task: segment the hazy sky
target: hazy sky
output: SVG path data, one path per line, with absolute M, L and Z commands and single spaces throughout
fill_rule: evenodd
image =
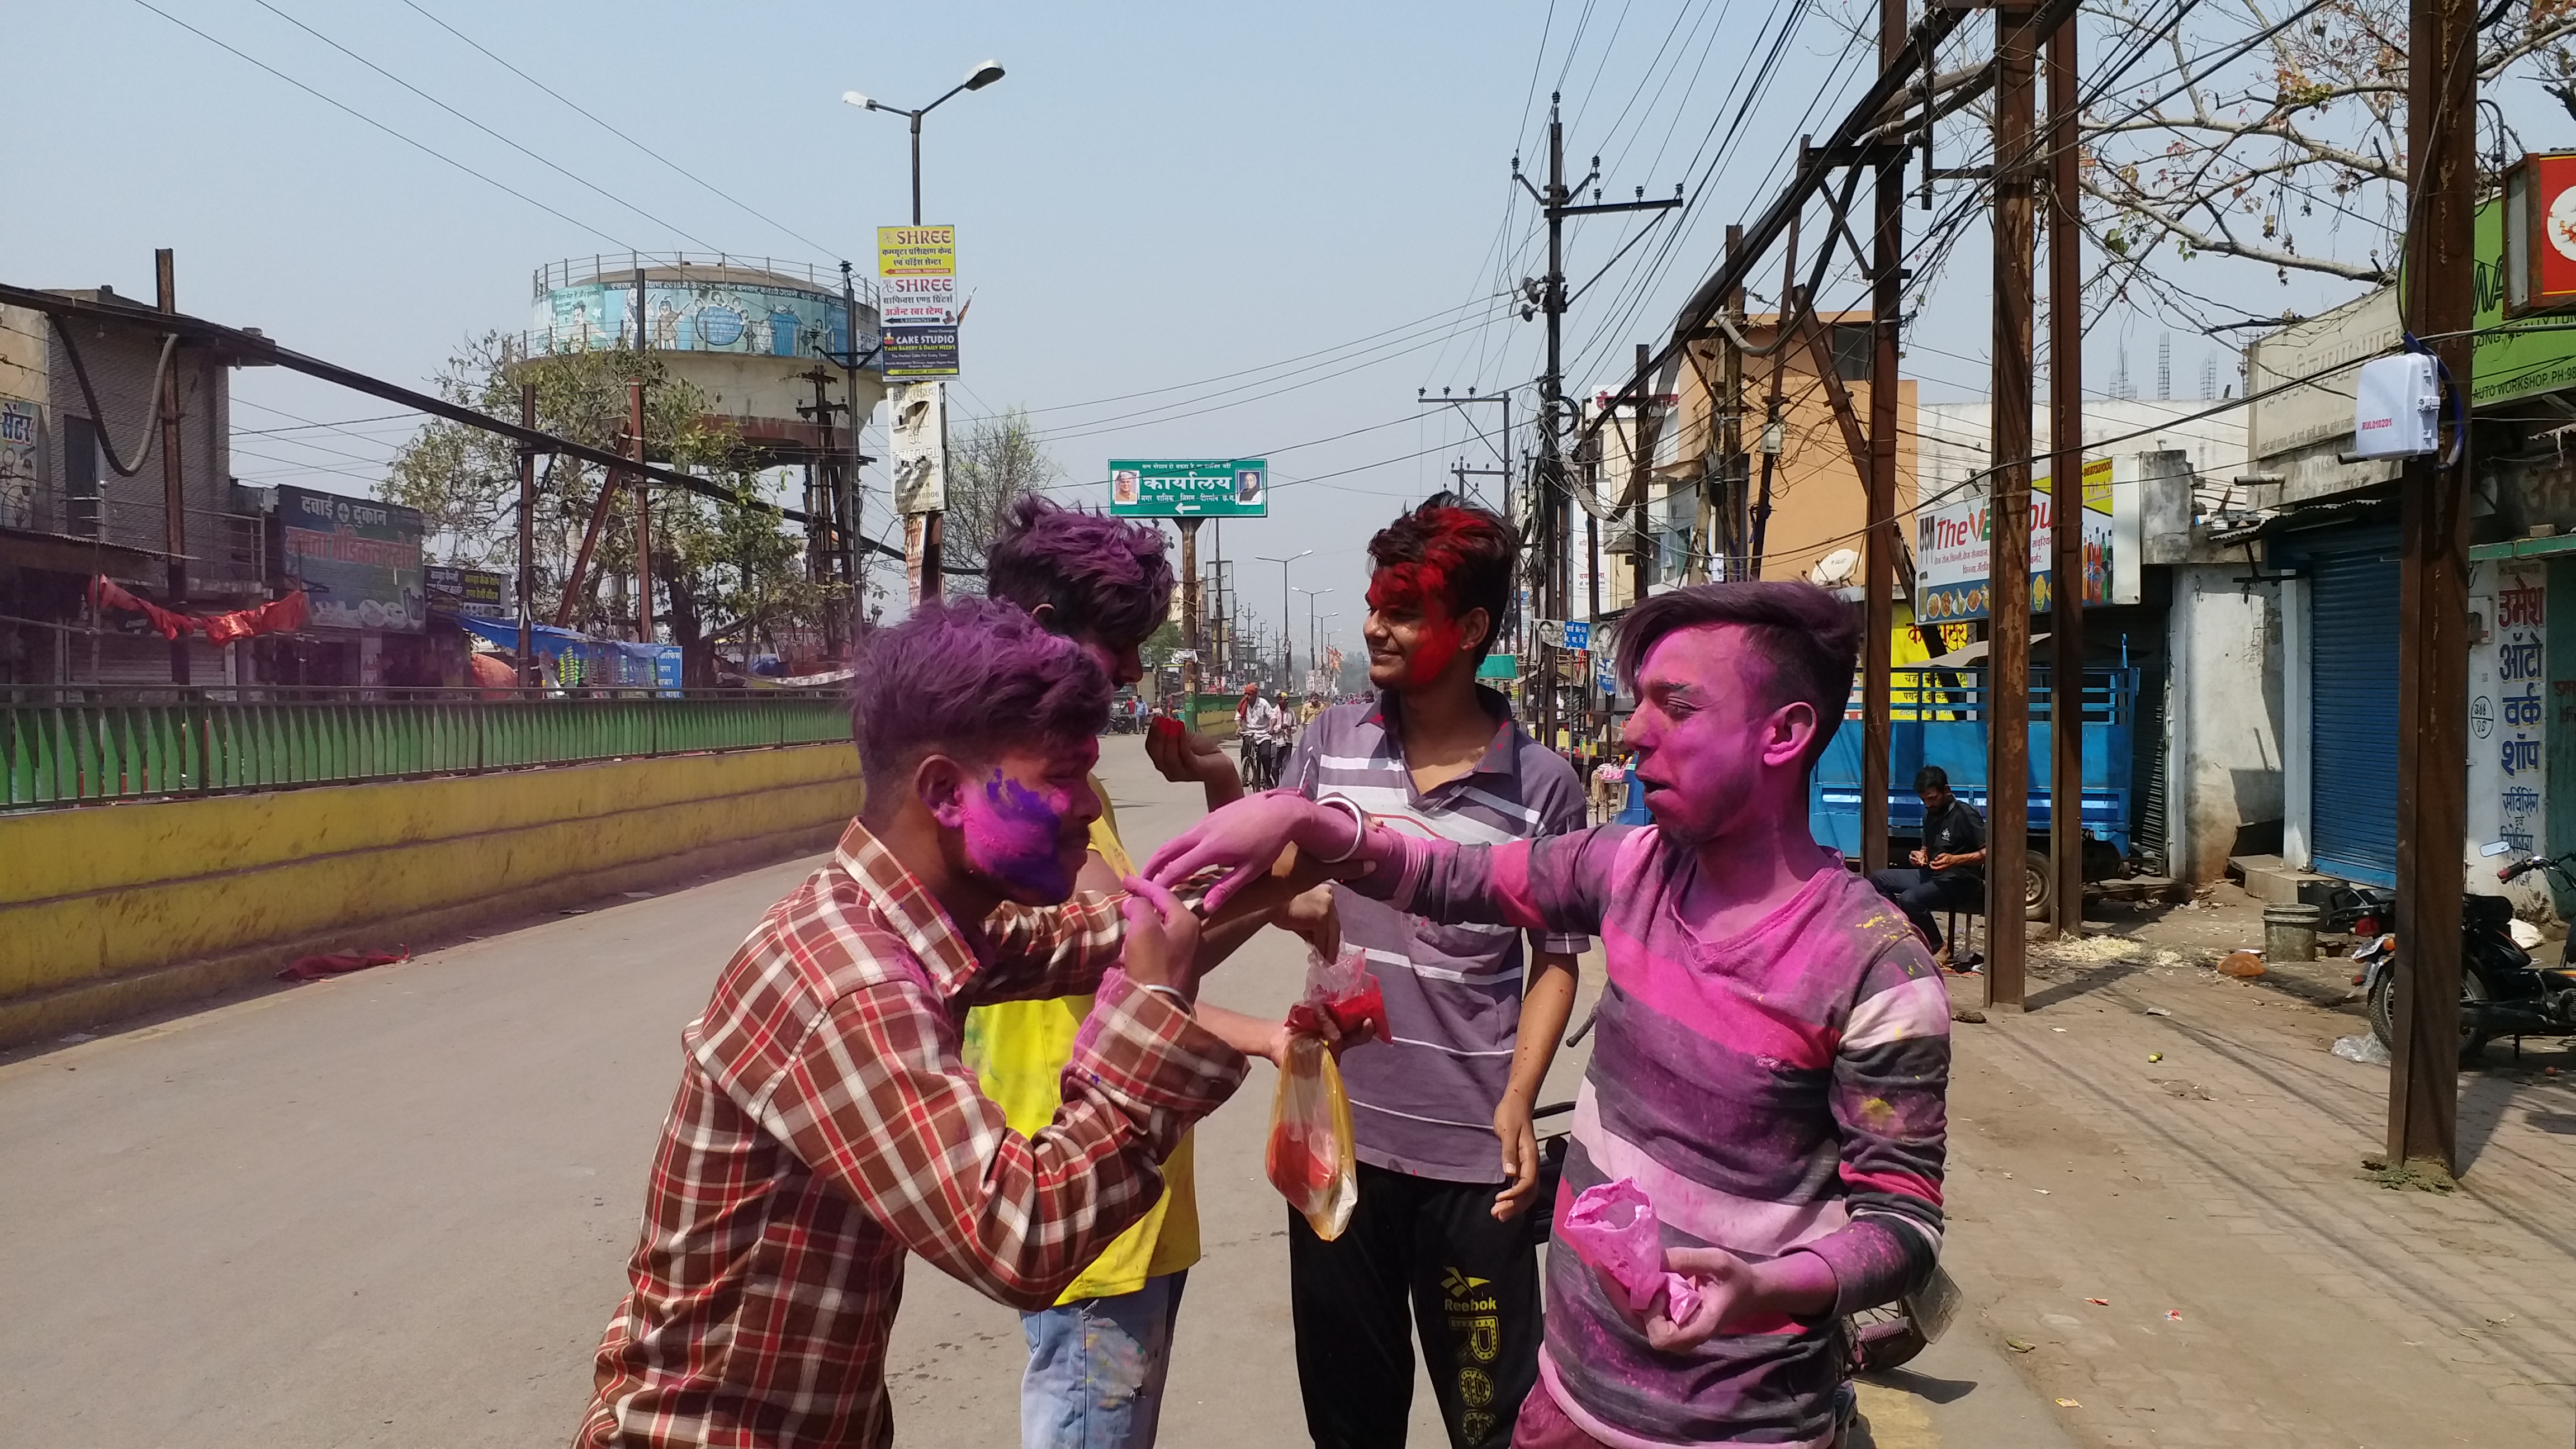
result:
M 1543 235 L 1509 174 L 1515 150 L 1541 168 L 1547 91 L 1563 86 L 1572 167 L 1603 156 L 1605 196 L 1695 194 L 1577 299 L 1565 329 L 1573 390 L 1618 384 L 1635 342 L 1660 342 L 1679 303 L 1719 254 L 1722 229 L 1768 201 L 1802 132 L 1825 132 L 1867 75 L 1842 59 L 1841 1 L 1520 0 L 1470 5 L 907 5 L 441 0 L 151 0 L 19 6 L 6 115 L 14 173 L 0 280 L 151 295 L 152 248 L 176 247 L 181 307 L 386 378 L 419 386 L 471 334 L 528 326 L 531 269 L 566 255 L 683 248 L 873 266 L 873 227 L 908 219 L 905 123 L 842 104 L 847 88 L 918 106 L 992 56 L 1008 78 L 950 101 L 925 122 L 925 220 L 959 226 L 961 279 L 972 293 L 959 412 L 1031 409 L 1071 496 L 1095 501 L 1108 456 L 1267 455 L 1274 463 L 1273 517 L 1227 529 L 1228 555 L 1315 553 L 1294 570 L 1353 640 L 1367 533 L 1400 505 L 1441 485 L 1453 458 L 1488 464 L 1458 411 L 1417 406 L 1416 388 L 1524 386 L 1538 373 L 1542 329 L 1497 293 L 1544 269 Z M 244 480 L 366 492 L 409 423 L 375 400 L 267 369 L 237 374 L 237 471 Z M 1931 399 L 1984 393 L 1985 255 L 1971 236 L 1925 310 L 1905 365 Z M 1572 225 L 1567 272 L 1582 285 L 1646 224 L 1610 216 Z M 2151 391 L 2155 326 L 2126 320 L 2095 337 L 2097 384 L 2125 329 L 2141 391 Z M 480 54 L 441 21 L 707 183 L 700 185 Z M 1278 566 L 1246 563 L 1245 601 L 1275 616 Z M 2205 342 L 2176 337 L 2176 391 L 2196 391 Z M 295 26 L 298 20 L 454 109 L 459 119 Z M 869 532 L 887 536 L 880 468 L 870 470 Z

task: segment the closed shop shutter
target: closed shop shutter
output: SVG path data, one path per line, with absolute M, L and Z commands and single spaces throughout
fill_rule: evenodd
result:
M 171 643 L 154 634 L 106 634 L 99 636 L 94 673 L 89 641 L 75 636 L 70 652 L 72 682 L 101 685 L 143 688 L 170 686 Z M 192 687 L 224 686 L 228 681 L 226 652 L 205 639 L 188 639 Z
M 2369 548 L 2313 554 L 2308 557 L 2310 625 L 2311 855 L 2315 871 L 2365 883 L 2394 886 L 2396 861 L 2398 568 L 2390 547 L 2375 539 Z

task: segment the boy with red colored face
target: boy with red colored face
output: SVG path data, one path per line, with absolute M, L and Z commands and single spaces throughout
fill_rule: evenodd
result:
M 1327 860 L 1367 863 L 1371 872 L 1344 889 L 1458 930 L 1479 922 L 1535 930 L 1600 932 L 1607 948 L 1596 1045 L 1577 1105 L 1555 1209 L 1540 1387 L 1521 1409 L 1515 1443 L 1525 1449 L 1827 1444 L 1837 1435 L 1838 1319 L 1918 1290 L 1933 1274 L 1940 1243 L 1949 1018 L 1946 990 L 1913 928 L 1809 833 L 1807 777 L 1844 715 L 1861 633 L 1849 607 L 1808 583 L 1736 582 L 1677 590 L 1642 602 L 1620 624 L 1617 657 L 1639 705 L 1626 726 L 1652 826 L 1608 825 L 1549 839 L 1464 844 L 1278 794 L 1238 802 L 1167 845 L 1147 867 L 1159 879 L 1189 879 L 1210 865 L 1230 870 L 1211 901 L 1268 867 L 1285 842 Z M 1645 1305 L 1589 1268 L 1564 1231 L 1576 1193 L 1623 1179 L 1644 1192 L 1656 1211 L 1665 1267 L 1696 1290 L 1677 1308 L 1660 1285 Z
M 1351 1100 L 1361 1192 L 1348 1230 L 1328 1243 L 1290 1213 L 1291 1306 L 1309 1430 L 1318 1446 L 1403 1443 L 1415 1374 L 1411 1337 L 1418 1331 L 1448 1434 L 1456 1446 L 1503 1445 L 1536 1378 L 1541 1312 L 1534 1237 L 1526 1217 L 1540 1169 L 1530 1110 L 1570 1011 L 1584 934 L 1544 929 L 1520 930 L 1446 926 L 1335 887 L 1344 941 L 1362 947 L 1383 989 L 1392 1043 L 1352 1047 L 1340 1061 Z M 1500 518 L 1440 494 L 1375 535 L 1365 634 L 1375 698 L 1323 709 L 1303 730 L 1276 793 L 1344 805 L 1421 838 L 1485 845 L 1579 829 L 1586 822 L 1583 789 L 1571 766 L 1517 728 L 1503 699 L 1474 680 L 1507 606 L 1518 542 Z

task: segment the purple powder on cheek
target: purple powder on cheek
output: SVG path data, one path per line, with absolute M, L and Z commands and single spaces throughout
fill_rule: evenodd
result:
M 1041 900 L 1060 900 L 1071 886 L 1059 852 L 1063 818 L 1072 804 L 1063 791 L 1035 792 L 996 768 L 980 790 L 964 795 L 961 825 L 969 861 L 980 871 Z

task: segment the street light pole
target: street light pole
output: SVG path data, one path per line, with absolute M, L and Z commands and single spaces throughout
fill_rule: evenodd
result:
M 1310 622 L 1309 637 L 1309 648 L 1310 670 L 1320 669 L 1321 654 L 1316 631 L 1317 620 L 1316 611 L 1316 600 L 1322 595 L 1334 592 L 1331 588 L 1316 590 L 1299 588 L 1298 592 L 1306 593 L 1309 597 Z
M 1288 557 L 1255 556 L 1262 561 L 1279 563 L 1282 568 L 1282 621 L 1280 639 L 1283 657 L 1282 688 L 1288 688 L 1293 669 L 1293 652 L 1291 648 L 1290 600 L 1289 567 L 1293 562 L 1312 555 L 1313 550 L 1309 549 Z
M 911 145 L 911 223 L 917 227 L 922 225 L 921 158 L 922 118 L 960 92 L 982 89 L 1003 78 L 1005 72 L 997 62 L 988 59 L 968 74 L 962 82 L 921 108 L 909 109 L 883 104 L 856 90 L 845 92 L 842 100 L 860 108 L 908 117 Z M 943 516 L 938 510 L 920 514 L 919 535 L 919 596 L 925 601 L 937 598 L 941 592 Z M 906 521 L 907 549 L 912 547 L 913 526 Z M 859 420 L 853 417 L 854 434 Z

